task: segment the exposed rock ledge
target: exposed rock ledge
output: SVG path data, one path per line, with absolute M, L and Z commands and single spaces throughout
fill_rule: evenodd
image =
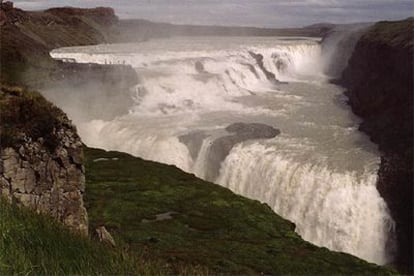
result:
M 221 134 L 219 137 L 211 138 L 211 143 L 207 155 L 206 174 L 204 178 L 209 181 L 214 181 L 217 177 L 222 163 L 235 145 L 249 140 L 260 139 L 268 139 L 273 138 L 280 134 L 280 130 L 268 125 L 260 123 L 246 123 L 238 122 L 230 125 L 225 128 L 225 135 Z M 196 131 L 179 137 L 180 142 L 184 143 L 188 148 L 193 160 L 196 160 L 204 140 L 208 137 L 215 137 L 211 133 L 207 133 L 202 131 Z
M 28 92 L 19 88 L 2 86 L 0 91 L 1 131 L 0 174 L 0 195 L 5 197 L 8 201 L 34 209 L 38 212 L 50 214 L 59 221 L 67 225 L 72 229 L 86 236 L 88 232 L 88 221 L 87 214 L 83 201 L 83 195 L 85 187 L 85 177 L 84 173 L 82 143 L 74 127 L 63 112 L 54 107 L 35 92 Z M 51 124 L 50 133 L 40 131 L 43 123 Z M 46 111 L 51 117 L 43 117 Z

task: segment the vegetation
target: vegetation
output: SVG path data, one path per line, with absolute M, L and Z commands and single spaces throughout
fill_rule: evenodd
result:
M 387 274 L 393 272 L 343 253 L 334 253 L 325 248 L 320 248 L 302 240 L 294 231 L 294 225 L 275 214 L 267 205 L 236 195 L 229 190 L 214 184 L 203 181 L 174 167 L 144 160 L 122 153 L 85 148 L 87 189 L 86 200 L 90 220 L 91 230 L 104 224 L 120 246 L 149 259 L 162 259 L 171 264 L 175 272 L 177 264 L 201 265 L 216 273 L 237 274 Z
M 123 275 L 130 274 L 165 274 L 169 272 L 161 263 L 144 261 L 140 258 L 129 255 L 119 250 L 111 249 L 95 241 L 71 233 L 64 227 L 47 216 L 36 214 L 30 210 L 11 205 L 3 200 L 0 201 L 0 275 L 67 275 L 72 274 L 81 275 L 103 274 L 108 275 L 119 274 Z
M 52 153 L 59 142 L 54 130 L 60 125 L 68 121 L 65 114 L 60 110 L 49 102 L 41 95 L 37 92 L 27 90 L 21 87 L 15 86 L 9 86 L 0 84 L 0 120 L 1 124 L 0 135 L 0 143 L 2 147 L 13 147 L 17 149 L 25 140 L 30 139 L 35 142 L 38 138 L 43 138 L 47 149 L 48 148 Z
M 414 46 L 414 38 L 413 34 L 414 26 L 414 17 L 411 17 L 404 20 L 398 21 L 385 21 L 379 22 L 370 28 L 368 32 L 364 35 L 364 39 L 369 41 L 376 42 L 393 47 L 396 46 L 401 49 L 412 49 Z

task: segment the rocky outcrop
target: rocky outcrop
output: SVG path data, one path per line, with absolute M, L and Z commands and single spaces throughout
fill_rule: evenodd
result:
M 353 111 L 364 119 L 359 128 L 368 134 L 374 142 L 378 144 L 382 154 L 377 187 L 382 197 L 386 200 L 396 224 L 398 244 L 398 254 L 396 258 L 396 265 L 403 272 L 413 272 L 413 132 L 413 75 L 414 37 L 412 31 L 414 27 L 414 18 L 396 22 L 381 22 L 368 29 L 357 43 L 349 63 L 342 76 L 342 82 L 348 89 L 346 93 Z
M 115 241 L 112 236 L 107 230 L 105 227 L 106 226 L 101 226 L 96 229 L 96 233 L 98 237 L 99 241 L 110 246 L 115 247 L 116 247 L 116 245 Z
M 89 9 L 84 8 L 62 7 L 57 8 L 50 8 L 44 12 L 50 13 L 56 15 L 60 17 L 69 16 L 82 16 L 93 19 L 96 22 L 103 25 L 111 25 L 117 22 L 119 18 L 115 14 L 114 10 L 112 8 L 106 7 L 89 8 Z
M 206 174 L 205 178 L 210 181 L 214 181 L 218 176 L 221 164 L 225 159 L 235 145 L 242 142 L 255 139 L 268 139 L 273 138 L 280 134 L 280 130 L 276 129 L 271 126 L 259 123 L 234 123 L 225 128 L 225 129 L 230 135 L 223 136 L 218 138 L 213 141 L 210 147 L 208 154 L 208 158 Z
M 275 74 L 267 70 L 264 65 L 263 60 L 264 58 L 262 54 L 257 54 L 253 52 L 249 51 L 250 56 L 255 59 L 256 62 L 258 66 L 262 71 L 265 75 L 267 79 L 268 80 L 273 83 L 277 84 L 281 82 L 280 81 L 276 79 Z
M 88 233 L 88 222 L 87 213 L 83 203 L 83 195 L 85 188 L 85 177 L 84 173 L 82 143 L 74 127 L 63 112 L 54 107 L 35 92 L 27 91 L 17 87 L 10 87 L 2 85 L 0 94 L 1 130 L 0 171 L 0 195 L 13 203 L 31 208 L 40 213 L 47 213 L 73 230 L 85 235 Z

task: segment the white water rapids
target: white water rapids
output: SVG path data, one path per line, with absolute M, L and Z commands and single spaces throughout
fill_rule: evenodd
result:
M 81 63 L 123 63 L 132 65 L 138 74 L 139 84 L 130 91 L 118 91 L 131 96 L 131 103 L 123 115 L 109 120 L 100 118 L 87 119 L 82 115 L 89 110 L 79 110 L 69 104 L 77 94 L 45 92 L 46 96 L 65 110 L 74 121 L 84 142 L 90 146 L 127 152 L 143 158 L 170 164 L 229 188 L 235 192 L 268 203 L 276 213 L 296 223 L 296 231 L 307 241 L 338 251 L 346 252 L 379 264 L 391 262 L 394 233 L 394 224 L 386 205 L 376 189 L 376 176 L 379 164 L 379 154 L 368 138 L 357 130 L 358 120 L 345 104 L 341 88 L 329 83 L 323 72 L 325 62 L 319 41 L 305 38 L 245 37 L 195 37 L 185 38 L 156 39 L 138 44 L 119 44 L 55 49 L 51 54 L 54 58 L 75 60 Z M 217 168 L 211 164 L 212 146 L 217 138 L 230 134 L 223 129 L 234 122 L 261 123 L 280 129 L 281 134 L 273 138 L 250 140 L 236 144 Z M 249 51 L 263 56 L 263 66 L 279 80 L 288 83 L 275 83 L 267 79 L 265 74 Z M 112 108 L 103 101 L 102 110 Z

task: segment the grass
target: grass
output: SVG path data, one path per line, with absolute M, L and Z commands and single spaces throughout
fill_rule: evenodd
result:
M 393 274 L 390 270 L 363 261 L 347 254 L 331 252 L 325 248 L 320 248 L 302 240 L 294 231 L 294 225 L 275 214 L 267 205 L 236 195 L 229 190 L 214 184 L 203 181 L 174 167 L 144 160 L 120 152 L 106 152 L 102 150 L 85 148 L 87 189 L 86 200 L 90 221 L 91 229 L 104 224 L 119 243 L 130 251 L 148 258 L 164 259 L 167 263 L 200 265 L 207 268 L 214 273 L 235 274 L 275 274 L 279 275 L 292 274 L 340 274 L 344 275 L 365 274 L 376 275 Z M 169 219 L 157 220 L 157 216 L 171 211 Z
M 47 216 L 36 214 L 30 210 L 11 205 L 3 200 L 0 201 L 0 275 L 103 275 L 121 275 L 134 274 L 157 275 L 169 273 L 168 269 L 164 268 L 162 263 L 144 261 L 143 259 L 129 255 L 118 249 L 111 249 L 97 242 L 70 232 L 64 227 Z
M 393 47 L 396 47 L 408 49 L 412 49 L 414 46 L 414 38 L 413 34 L 414 30 L 414 17 L 411 17 L 404 20 L 391 22 L 387 21 L 382 21 L 377 23 L 370 28 L 369 31 L 364 34 L 363 39 L 376 42 Z

